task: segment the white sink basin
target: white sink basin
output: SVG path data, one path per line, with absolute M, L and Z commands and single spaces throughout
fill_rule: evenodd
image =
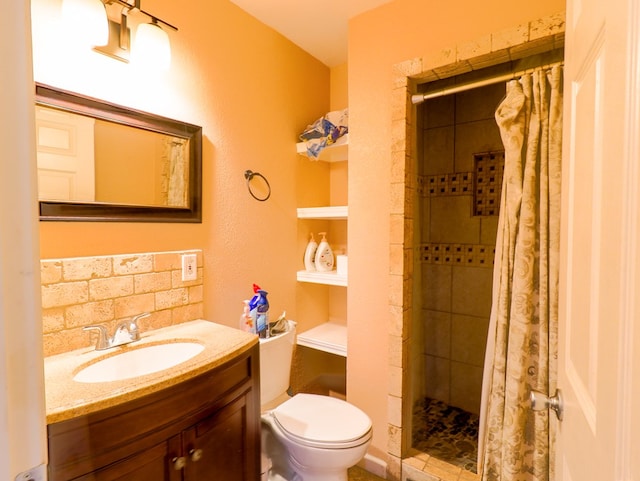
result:
M 150 345 L 112 355 L 81 369 L 73 378 L 76 382 L 95 383 L 124 380 L 168 369 L 192 358 L 204 350 L 204 346 L 196 342 L 177 342 L 171 343 Z

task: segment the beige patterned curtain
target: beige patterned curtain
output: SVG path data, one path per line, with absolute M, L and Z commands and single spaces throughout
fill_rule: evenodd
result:
M 530 409 L 529 394 L 531 390 L 554 394 L 556 385 L 558 269 L 561 166 L 562 99 L 561 83 L 562 67 L 556 66 L 551 69 L 539 69 L 507 84 L 506 98 L 495 112 L 505 150 L 505 165 L 497 239 L 493 286 L 493 301 L 485 361 L 480 433 L 479 468 L 483 481 L 546 481 L 551 478 L 549 416 L 547 411 L 534 412 Z
M 165 136 L 163 139 L 163 145 L 161 185 L 162 205 L 166 205 L 174 207 L 189 207 L 188 191 L 189 177 L 189 160 L 188 155 L 189 141 L 181 138 Z

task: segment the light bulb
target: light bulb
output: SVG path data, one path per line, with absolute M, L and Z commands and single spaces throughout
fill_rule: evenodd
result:
M 89 46 L 99 46 L 104 45 L 108 42 L 109 32 L 108 19 L 105 6 L 101 0 L 63 0 L 62 11 L 62 17 L 68 31 L 80 42 L 84 43 Z
M 155 21 L 152 23 L 140 24 L 137 28 L 135 40 L 132 46 L 131 55 L 131 62 L 138 66 L 148 67 L 159 70 L 168 70 L 171 60 L 171 49 L 168 35 Z

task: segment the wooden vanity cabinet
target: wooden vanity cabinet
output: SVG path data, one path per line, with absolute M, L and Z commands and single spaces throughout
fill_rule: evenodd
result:
M 258 481 L 260 473 L 259 353 L 257 344 L 249 351 L 208 372 L 163 390 L 126 403 L 48 426 L 49 458 L 49 481 L 89 480 L 96 481 Z

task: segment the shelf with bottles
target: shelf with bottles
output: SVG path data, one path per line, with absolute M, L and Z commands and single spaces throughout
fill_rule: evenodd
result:
M 335 322 L 329 321 L 297 335 L 297 344 L 303 346 L 345 357 L 347 356 L 347 326 Z
M 332 206 L 329 207 L 298 208 L 297 213 L 298 219 L 317 220 L 346 220 L 348 216 L 348 206 Z M 338 286 L 347 286 L 347 278 L 346 274 L 339 274 L 335 269 L 329 272 L 325 272 L 302 270 L 297 272 L 297 280 L 300 282 L 306 282 Z
M 323 149 L 316 160 L 330 163 L 325 167 L 315 165 L 328 175 L 331 186 L 328 205 L 317 207 L 301 207 L 297 209 L 300 233 L 305 232 L 304 238 L 308 240 L 310 232 L 316 236 L 316 243 L 321 244 L 323 230 L 328 233 L 327 239 L 334 253 L 334 265 L 332 271 L 309 270 L 307 263 L 302 266 L 308 268 L 296 272 L 297 281 L 301 283 L 326 285 L 326 288 L 309 285 L 304 287 L 305 294 L 317 292 L 319 297 L 327 295 L 328 317 L 329 321 L 324 322 L 324 312 L 315 317 L 316 310 L 309 321 L 314 327 L 297 334 L 297 344 L 312 350 L 330 354 L 331 362 L 341 358 L 343 363 L 347 355 L 346 288 L 348 284 L 346 260 L 347 225 L 349 210 L 346 201 L 348 167 L 346 163 L 348 159 L 348 133 L 338 139 L 335 143 Z M 297 153 L 308 158 L 306 143 L 302 142 L 296 145 Z M 338 256 L 343 263 L 338 274 Z M 317 202 L 302 205 L 318 205 Z M 314 357 L 307 352 L 306 356 Z M 323 303 L 320 312 L 325 307 Z
M 336 142 L 324 148 L 320 153 L 317 160 L 328 162 L 338 162 L 347 160 L 348 156 L 348 140 L 349 134 L 346 134 L 336 140 Z M 296 150 L 298 154 L 308 156 L 306 144 L 305 142 L 300 142 L 296 144 Z
M 348 260 L 345 254 L 346 250 L 345 245 L 340 242 L 332 247 L 327 240 L 326 231 L 316 233 L 322 238 L 315 239 L 314 233 L 310 233 L 309 241 L 306 247 L 303 259 L 304 269 L 297 272 L 296 277 L 299 282 L 304 282 L 334 286 L 347 286 Z M 342 235 L 336 236 L 346 241 L 346 231 L 342 231 Z

